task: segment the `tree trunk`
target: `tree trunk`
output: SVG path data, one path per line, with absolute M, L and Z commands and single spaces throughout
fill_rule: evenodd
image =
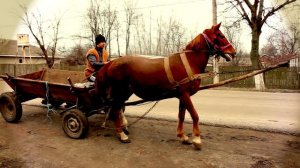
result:
M 252 67 L 255 69 L 260 69 L 262 67 L 260 62 L 259 59 L 259 39 L 261 32 L 261 30 L 256 28 L 253 28 L 252 32 L 252 36 L 251 45 L 252 43 L 251 49 L 250 56 L 252 64 Z M 261 74 L 257 74 L 259 75 L 254 76 L 255 83 L 255 87 L 256 89 L 261 91 L 265 90 L 265 85 L 264 80 L 263 73 Z

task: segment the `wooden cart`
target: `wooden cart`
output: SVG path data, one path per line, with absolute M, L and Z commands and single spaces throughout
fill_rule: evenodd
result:
M 60 106 L 63 102 L 72 106 L 60 112 L 63 116 L 63 129 L 66 134 L 67 135 L 72 138 L 83 138 L 87 134 L 89 126 L 87 118 L 88 117 L 101 111 L 105 110 L 104 106 L 99 105 L 99 102 L 95 103 L 90 92 L 91 88 L 78 88 L 74 89 L 71 82 L 66 79 L 70 78 L 75 83 L 83 83 L 85 78 L 83 72 L 52 69 L 43 69 L 43 70 L 29 74 L 14 77 L 7 75 L 1 75 L 0 77 L 15 91 L 11 92 L 7 92 L 0 95 L 0 110 L 4 119 L 8 122 L 13 123 L 18 122 L 22 116 L 22 107 L 21 103 L 36 98 L 43 98 L 45 101 L 47 106 Z

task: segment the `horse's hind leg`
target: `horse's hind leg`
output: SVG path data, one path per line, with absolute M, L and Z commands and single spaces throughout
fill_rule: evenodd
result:
M 123 115 L 123 110 L 122 106 L 113 106 L 111 110 L 112 110 L 111 112 L 112 118 L 115 124 L 117 135 L 118 136 L 120 141 L 123 143 L 129 143 L 131 142 L 128 136 L 124 133 L 123 128 L 123 119 L 124 119 L 122 115 Z
M 182 101 L 185 107 L 186 107 L 190 114 L 193 121 L 193 134 L 194 138 L 193 138 L 192 142 L 194 145 L 196 149 L 201 149 L 202 144 L 200 136 L 199 121 L 199 117 L 195 109 L 188 93 L 183 93 L 180 99 L 180 101 Z
M 189 139 L 187 135 L 185 135 L 184 130 L 184 125 L 183 125 L 185 117 L 185 113 L 186 109 L 182 101 L 180 99 L 179 107 L 178 120 L 179 118 L 178 122 L 177 133 L 177 137 L 179 137 L 181 142 L 184 144 L 191 144 L 191 140 L 190 142 Z
M 125 114 L 125 107 L 124 105 L 121 109 L 120 115 L 121 115 L 122 122 L 122 126 L 123 130 L 126 135 L 129 135 L 128 124 L 128 122 L 126 118 L 124 112 Z

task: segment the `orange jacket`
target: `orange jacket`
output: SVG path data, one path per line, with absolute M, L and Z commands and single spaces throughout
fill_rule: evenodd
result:
M 87 58 L 87 56 L 91 54 L 96 56 L 96 61 L 98 62 L 100 61 L 100 57 L 96 49 L 94 48 L 92 49 L 91 49 L 87 52 L 86 57 L 86 67 L 84 71 L 85 72 L 85 76 L 88 77 L 93 73 L 95 72 L 95 70 L 90 63 Z M 103 48 L 102 57 L 102 61 L 103 63 L 107 62 L 109 56 L 108 52 L 104 49 Z

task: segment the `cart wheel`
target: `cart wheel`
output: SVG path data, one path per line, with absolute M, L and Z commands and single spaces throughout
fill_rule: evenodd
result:
M 66 135 L 70 137 L 71 138 L 77 139 L 84 138 L 88 132 L 89 126 L 87 117 L 79 110 L 77 109 L 72 109 L 68 111 L 63 115 L 63 129 Z
M 12 123 L 16 123 L 17 122 L 21 119 L 22 115 L 22 107 L 21 103 L 17 100 L 15 93 L 11 92 L 5 92 L 0 95 L 0 110 L 4 119 L 8 122 Z

